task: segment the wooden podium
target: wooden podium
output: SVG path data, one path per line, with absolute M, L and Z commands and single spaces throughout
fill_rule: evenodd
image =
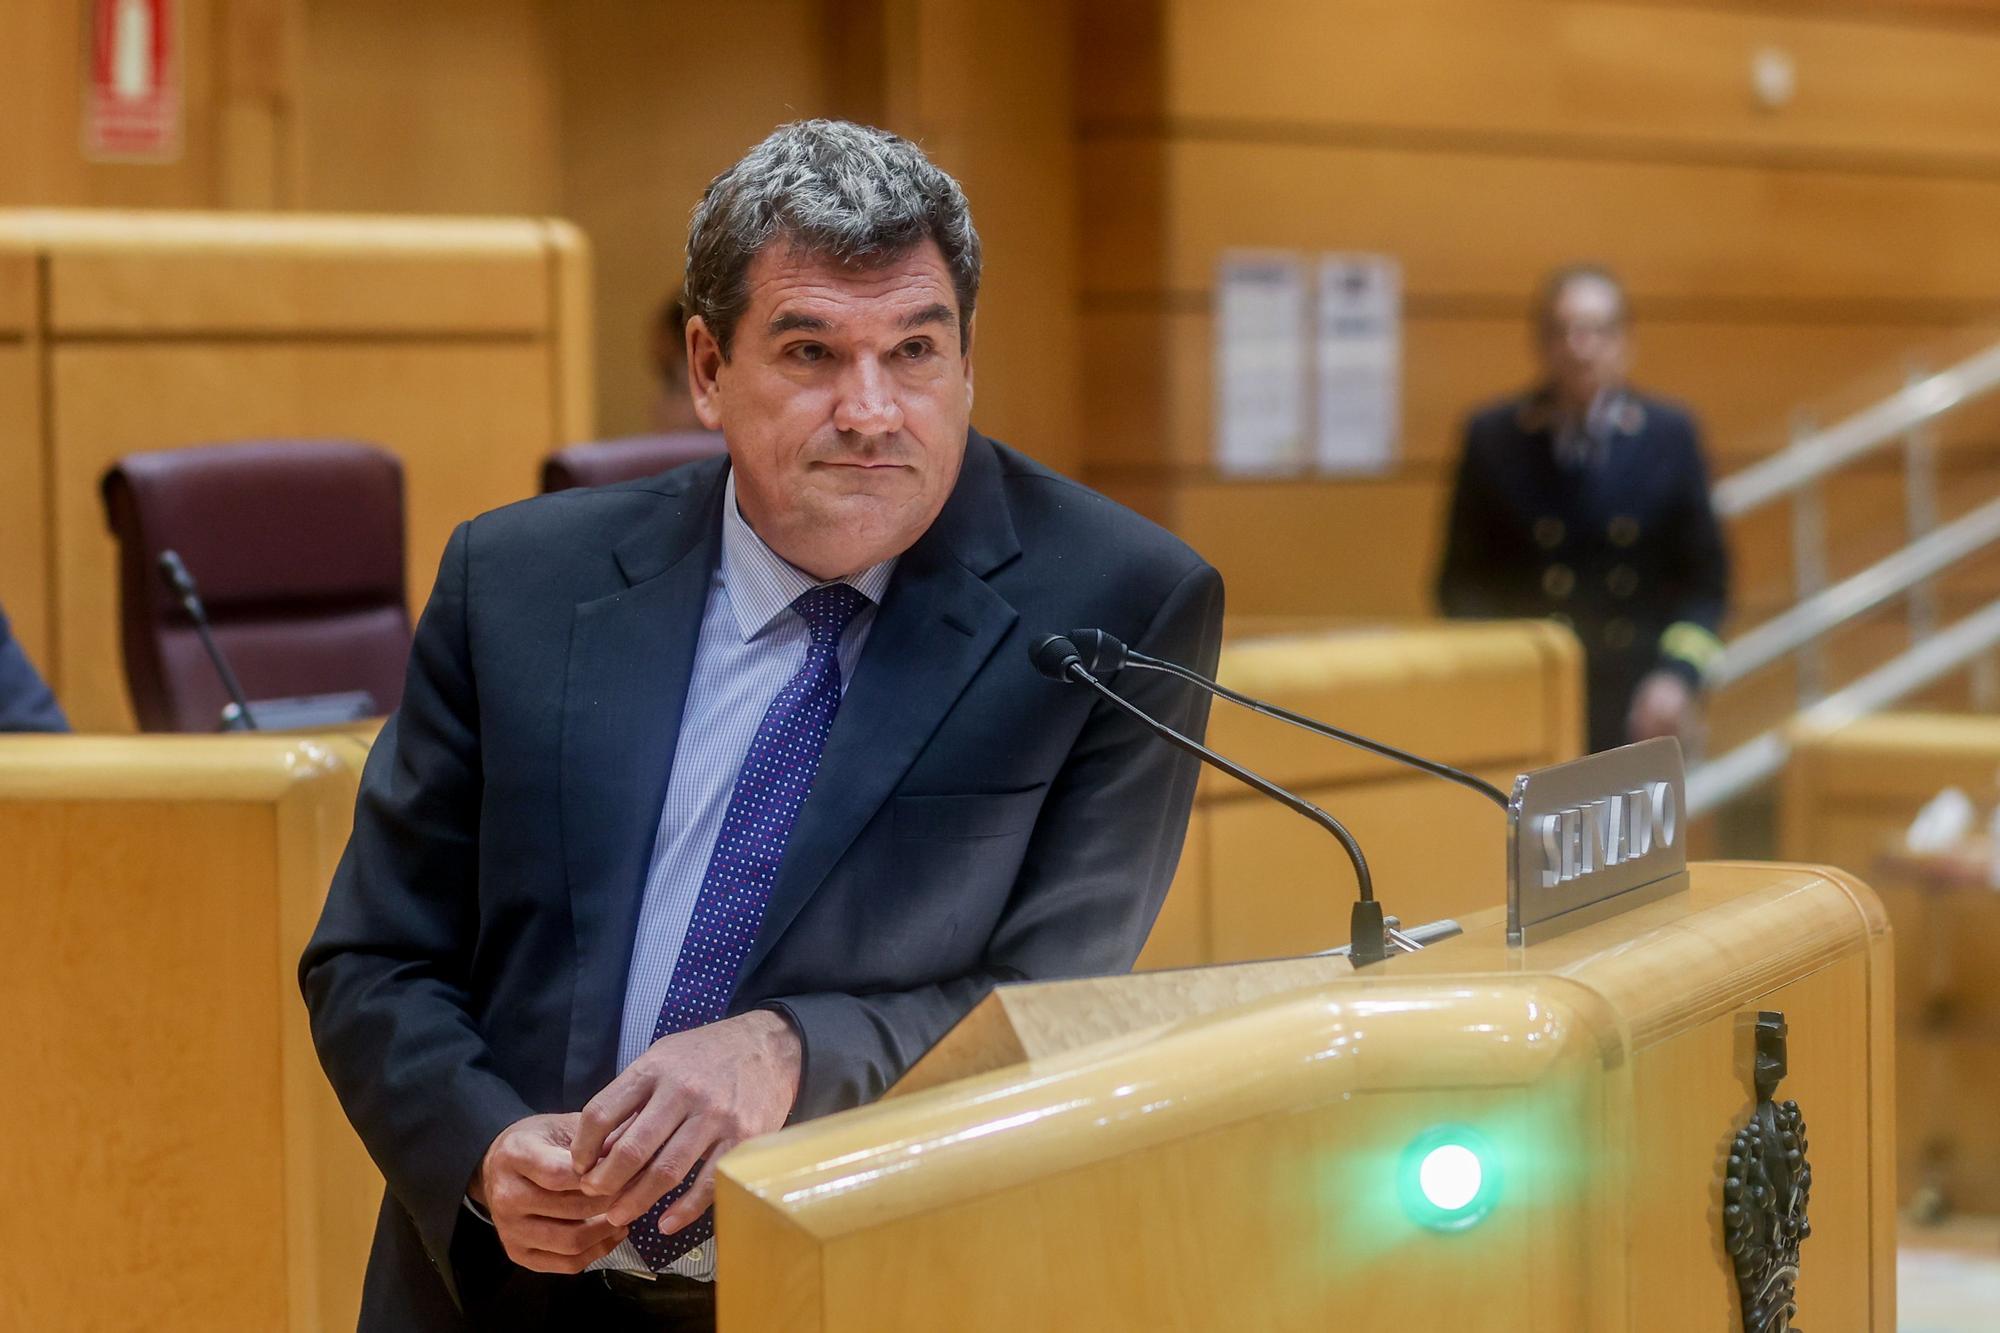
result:
M 1788 1067 L 1772 1101 L 1797 1101 L 1811 1175 L 1796 1291 L 1800 1322 L 1815 1331 L 1893 1327 L 1892 967 L 1885 918 L 1869 889 L 1835 870 L 1767 864 L 1697 864 L 1681 891 L 1538 943 L 1510 947 L 1499 909 L 1468 918 L 1463 936 L 1355 973 L 1333 958 L 1202 969 L 997 993 L 911 1072 L 918 1089 L 750 1144 L 723 1161 L 719 1203 L 721 1331 L 808 1333 L 1058 1330 L 1733 1330 L 1744 1326 L 1725 1229 L 1743 1190 L 1725 1188 L 1734 1139 L 1757 1109 L 1758 1014 L 1783 1013 Z

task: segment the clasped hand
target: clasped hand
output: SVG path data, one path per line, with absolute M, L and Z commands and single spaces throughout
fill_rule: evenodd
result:
M 717 1159 L 741 1141 L 782 1128 L 796 1098 L 801 1068 L 800 1039 L 785 1019 L 766 1010 L 661 1038 L 594 1097 L 581 1113 L 530 1116 L 505 1129 L 489 1148 L 471 1193 L 488 1211 L 511 1260 L 534 1271 L 578 1273 L 616 1248 L 633 1222 L 694 1171 L 691 1187 L 658 1219 L 658 1230 L 669 1235 L 698 1219 L 713 1202 Z

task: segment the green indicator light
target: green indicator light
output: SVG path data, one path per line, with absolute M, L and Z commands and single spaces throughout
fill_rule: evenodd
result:
M 1479 1222 L 1492 1210 L 1501 1189 L 1497 1157 L 1481 1135 L 1463 1126 L 1439 1126 L 1420 1134 L 1403 1153 L 1399 1173 L 1399 1190 L 1406 1212 L 1419 1224 L 1438 1231 L 1462 1230 Z

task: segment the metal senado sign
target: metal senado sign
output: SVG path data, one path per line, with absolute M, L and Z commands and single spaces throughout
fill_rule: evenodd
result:
M 1510 801 L 1508 925 L 1509 943 L 1530 943 L 1677 891 L 1686 885 L 1684 766 L 1678 741 L 1662 739 L 1625 746 L 1519 776 Z
M 1615 793 L 1578 806 L 1535 816 L 1533 829 L 1541 850 L 1539 882 L 1545 889 L 1606 869 L 1646 859 L 1657 851 L 1670 854 L 1677 845 L 1680 828 L 1680 792 L 1670 782 L 1658 781 L 1627 792 Z

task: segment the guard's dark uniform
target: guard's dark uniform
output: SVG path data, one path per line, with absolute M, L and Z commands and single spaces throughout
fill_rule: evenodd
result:
M 1484 408 L 1471 418 L 1454 494 L 1438 588 L 1441 607 L 1448 616 L 1478 618 L 1553 617 L 1573 627 L 1586 655 L 1589 742 L 1592 751 L 1625 743 L 1628 712 L 1638 683 L 1654 669 L 1673 669 L 1694 685 L 1716 652 L 1726 596 L 1727 558 L 1709 495 L 1709 480 L 1691 416 L 1672 404 L 1624 390 L 1601 414 L 1591 436 L 1572 435 L 1560 443 L 1546 395 L 1540 392 Z

